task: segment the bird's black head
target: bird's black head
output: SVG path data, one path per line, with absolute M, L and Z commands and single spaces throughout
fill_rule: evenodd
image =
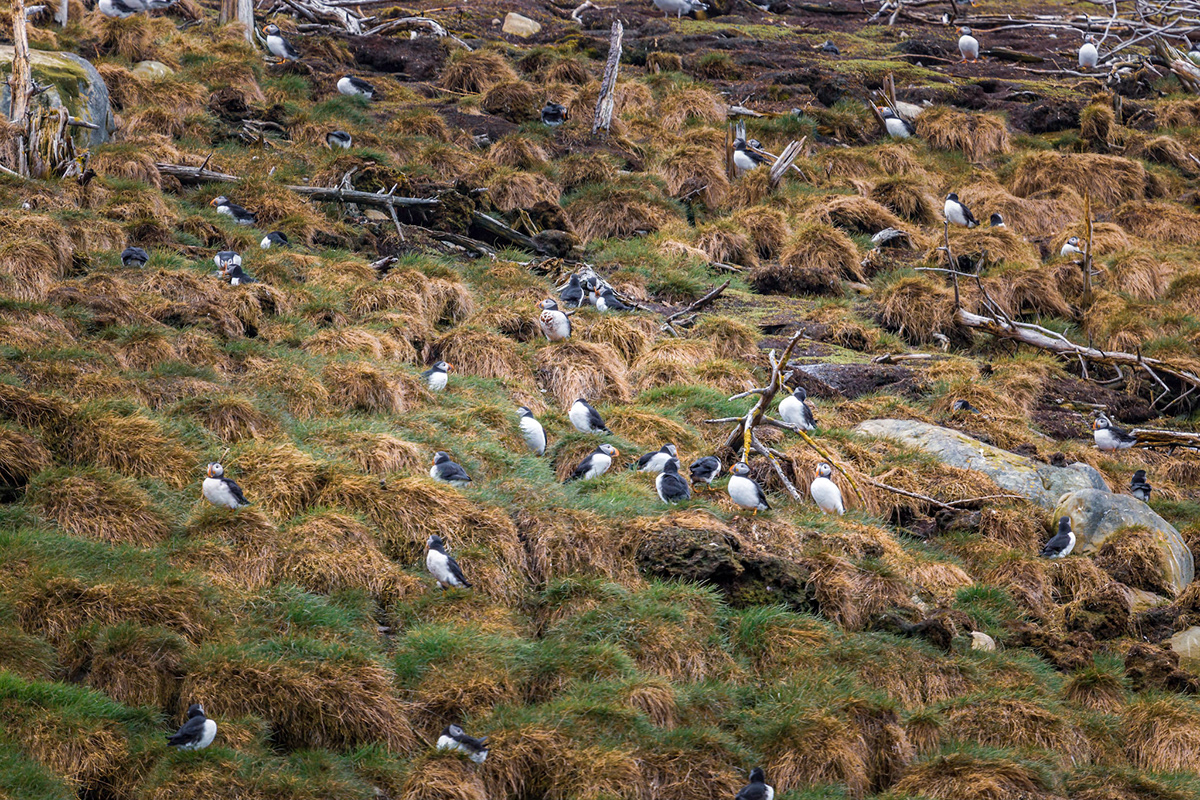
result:
M 1071 520 L 1067 515 L 1060 518 L 1058 525 L 1058 533 L 1069 533 L 1071 530 Z
M 793 392 L 793 396 L 798 400 L 802 402 L 806 400 L 807 396 L 806 390 L 802 387 L 798 386 Z
M 451 367 L 448 363 L 443 360 L 441 360 L 432 365 L 432 369 L 443 372 L 447 371 Z
M 202 704 L 197 703 L 189 706 L 187 712 L 187 716 L 189 719 L 197 716 L 204 716 L 205 712 Z
M 449 461 L 450 457 L 448 453 L 444 451 L 439 451 L 435 453 L 433 462 L 435 465 Z
M 1001 214 L 997 213 L 991 214 L 989 224 L 992 226 L 999 226 L 1005 224 Z
M 443 733 L 453 738 L 458 738 L 464 736 L 465 733 L 461 727 L 455 724 L 450 724 Z
M 427 539 L 427 547 L 432 550 L 443 551 L 443 541 L 441 537 L 435 534 L 436 535 L 430 535 Z
M 547 298 L 542 301 L 540 305 L 542 309 L 547 310 L 558 310 L 558 306 L 557 302 L 550 298 Z
M 1134 474 L 1132 478 L 1132 482 L 1140 483 L 1145 482 L 1146 478 L 1146 471 L 1139 468 Z
M 526 407 L 522 406 L 517 409 L 518 417 L 532 417 L 533 415 L 530 409 Z
M 678 473 L 680 464 L 677 458 L 671 458 L 666 463 L 664 467 L 664 473 Z
M 733 143 L 733 149 L 745 149 L 747 145 L 745 139 L 741 138 L 737 138 Z
M 763 769 L 759 767 L 756 767 L 751 770 L 749 778 L 751 783 L 765 783 L 765 773 Z
M 572 287 L 580 287 L 580 282 L 579 278 L 577 274 L 573 273 L 569 278 L 568 285 Z
M 946 200 L 957 202 L 959 198 L 957 194 L 952 192 L 947 195 Z
M 1104 416 L 1100 416 L 1095 420 L 1094 425 L 1094 429 L 1098 430 L 1102 429 L 1106 429 L 1110 427 L 1110 423 L 1108 419 Z

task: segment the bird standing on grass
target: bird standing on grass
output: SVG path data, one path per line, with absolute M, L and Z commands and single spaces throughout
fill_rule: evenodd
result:
M 811 407 L 806 403 L 807 394 L 804 388 L 798 386 L 791 395 L 786 396 L 779 404 L 779 414 L 783 421 L 804 431 L 810 431 L 815 430 L 815 419 Z
M 580 398 L 573 403 L 568 412 L 568 417 L 574 427 L 582 433 L 600 433 L 611 434 L 599 412 L 584 399 Z
M 1076 536 L 1072 529 L 1070 517 L 1064 516 L 1059 520 L 1057 533 L 1048 541 L 1041 552 L 1042 557 L 1053 558 L 1062 558 L 1067 556 L 1072 552 L 1076 542 Z
M 289 241 L 286 235 L 279 231 L 272 231 L 265 236 L 260 242 L 260 248 L 265 250 L 274 247 L 284 247 L 288 245 Z
M 430 389 L 434 391 L 441 391 L 446 388 L 448 380 L 448 370 L 452 367 L 446 361 L 440 360 L 434 364 L 427 370 L 422 373 Z
M 612 289 L 606 287 L 600 291 L 595 303 L 597 309 L 602 312 L 616 311 L 614 312 L 634 310 L 623 302 L 616 295 Z
M 235 251 L 225 250 L 227 251 L 220 251 L 214 255 L 214 262 L 221 274 L 233 266 L 242 266 L 242 257 Z
M 445 551 L 442 538 L 437 535 L 430 535 L 427 540 L 426 567 L 434 577 L 439 587 L 464 588 L 471 588 L 472 584 L 468 582 L 458 563 Z
M 187 719 L 174 735 L 167 737 L 167 744 L 180 750 L 200 750 L 209 746 L 213 741 L 217 732 L 217 726 L 216 722 L 206 717 L 202 704 L 192 704 L 187 710 Z
M 670 12 L 675 11 L 678 20 L 683 14 L 707 10 L 708 5 L 698 0 L 654 0 L 655 7 L 664 12 L 664 17 L 668 17 Z
M 334 130 L 327 133 L 325 138 L 326 146 L 330 149 L 338 148 L 341 149 L 350 149 L 353 143 L 352 135 L 347 132 L 342 130 Z
M 553 342 L 564 341 L 571 337 L 571 323 L 569 317 L 558 308 L 558 304 L 550 297 L 541 302 L 542 311 L 539 317 L 539 326 L 546 339 Z
M 265 36 L 266 49 L 272 55 L 283 61 L 300 61 L 300 55 L 290 43 L 285 39 L 277 25 L 272 23 L 264 26 L 262 30 Z
M 1094 440 L 1097 448 L 1103 451 L 1113 451 L 1131 448 L 1137 441 L 1136 437 L 1127 431 L 1112 424 L 1106 416 L 1102 415 L 1094 421 Z
M 770 509 L 766 496 L 757 482 L 750 477 L 750 469 L 747 463 L 739 462 L 730 469 L 731 476 L 727 485 L 727 491 L 731 499 L 739 506 L 746 509 L 753 509 L 753 514 Z
M 675 458 L 669 458 L 666 463 L 663 470 L 656 477 L 655 484 L 658 495 L 664 503 L 673 504 L 691 499 L 692 494 L 689 485 L 679 472 L 679 461 Z
M 989 221 L 989 226 L 995 228 L 1007 228 L 1006 224 L 1001 214 L 999 213 L 991 213 Z
M 741 789 L 736 796 L 735 800 L 774 800 L 774 788 L 766 783 L 764 770 L 757 767 L 751 770 L 749 778 L 749 784 Z
M 979 57 L 979 42 L 972 34 L 970 27 L 962 26 L 957 31 L 960 35 L 958 42 L 958 48 L 961 55 L 963 64 L 967 61 L 977 62 Z
M 226 269 L 222 273 L 222 278 L 227 279 L 232 286 L 254 283 L 257 281 L 245 273 L 240 265 L 235 265 Z
M 832 467 L 827 463 L 822 463 L 817 466 L 816 476 L 810 485 L 810 493 L 814 501 L 824 513 L 843 515 L 845 511 L 843 500 L 840 490 L 832 480 Z
M 534 416 L 529 408 L 522 406 L 518 408 L 519 425 L 526 443 L 531 450 L 538 456 L 544 455 L 547 443 L 545 431 L 542 425 Z
M 352 76 L 344 76 L 338 80 L 336 85 L 339 92 L 344 95 L 351 96 L 362 96 L 369 100 L 373 99 L 376 93 L 375 88 L 369 83 L 359 78 Z
M 944 216 L 946 220 L 953 224 L 970 228 L 977 226 L 978 222 L 973 215 L 968 207 L 960 201 L 956 193 L 951 192 L 947 196 L 944 205 Z
M 739 138 L 733 142 L 733 161 L 735 166 L 740 169 L 746 171 L 755 169 L 765 163 L 767 163 L 767 159 L 762 155 L 750 149 L 745 139 Z
M 840 50 L 831 40 L 827 40 L 819 46 L 820 51 L 826 54 L 833 55 L 840 55 Z
M 462 728 L 457 725 L 451 724 L 445 728 L 439 737 L 436 744 L 437 749 L 457 750 L 465 754 L 474 762 L 478 764 L 484 763 L 488 754 L 487 737 L 475 738 L 466 734 Z
M 548 126 L 553 127 L 559 126 L 569 118 L 568 107 L 548 99 L 541 111 L 541 119 L 542 123 Z
M 143 248 L 137 247 L 128 247 L 120 253 L 123 266 L 144 267 L 149 259 L 149 254 Z
M 207 465 L 206 477 L 202 484 L 202 495 L 211 503 L 217 506 L 231 509 L 235 509 L 249 505 L 239 485 L 231 479 L 224 476 L 224 468 L 219 462 L 213 462 Z
M 677 457 L 677 449 L 675 445 L 669 443 L 662 446 L 659 450 L 644 454 L 637 461 L 635 467 L 638 471 L 643 472 L 661 473 L 669 461 Z
M 579 279 L 578 274 L 573 273 L 568 280 L 567 284 L 559 294 L 559 298 L 565 306 L 577 308 L 582 304 L 583 298 L 583 289 Z
M 1067 257 L 1077 255 L 1083 255 L 1084 251 L 1080 246 L 1080 238 L 1072 236 L 1065 242 L 1060 250 L 1060 257 Z
M 447 483 L 458 488 L 464 488 L 473 481 L 459 463 L 452 461 L 448 453 L 439 450 L 435 455 L 430 472 L 430 476 L 435 479 Z
M 215 198 L 211 201 L 210 205 L 214 207 L 219 214 L 231 217 L 238 225 L 249 226 L 255 224 L 256 220 L 256 216 L 243 207 L 231 202 L 228 197 L 222 195 Z
M 1096 67 L 1098 63 L 1098 50 L 1094 36 L 1089 34 L 1085 36 L 1084 43 L 1080 46 L 1078 54 L 1078 63 L 1080 68 L 1089 69 Z
M 888 107 L 880 109 L 880 114 L 884 120 L 886 131 L 890 137 L 904 139 L 909 138 L 916 133 L 915 127 L 908 121 L 899 116 Z
M 713 481 L 721 475 L 723 468 L 720 459 L 713 455 L 703 457 L 696 460 L 689 467 L 690 476 L 693 486 L 703 483 L 710 488 Z
M 1146 471 L 1139 469 L 1134 474 L 1131 479 L 1130 488 L 1132 496 L 1145 503 L 1149 502 L 1152 489 L 1151 485 L 1147 481 Z
M 566 484 L 578 480 L 589 480 L 603 475 L 611 466 L 613 459 L 620 455 L 620 450 L 604 442 L 578 464 L 571 475 L 563 482 Z

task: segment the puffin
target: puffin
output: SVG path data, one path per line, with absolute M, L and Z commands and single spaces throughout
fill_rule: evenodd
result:
M 444 451 L 438 451 L 435 455 L 429 475 L 433 478 L 459 488 L 464 488 L 473 481 L 461 466 L 451 460 L 449 454 Z
M 123 266 L 130 267 L 144 267 L 149 259 L 149 254 L 145 249 L 138 247 L 126 247 L 121 254 L 121 259 Z
M 810 485 L 810 494 L 817 505 L 824 513 L 843 515 L 845 510 L 840 490 L 832 480 L 832 467 L 827 463 L 823 462 L 817 466 L 816 476 Z
M 174 735 L 167 737 L 167 744 L 180 750 L 201 750 L 212 744 L 217 732 L 217 726 L 216 722 L 206 717 L 202 704 L 197 703 L 189 706 L 187 713 L 187 719 Z
M 750 469 L 747 463 L 738 462 L 730 470 L 731 476 L 727 485 L 727 491 L 731 499 L 739 506 L 746 509 L 753 509 L 753 514 L 770 509 L 766 496 L 757 482 L 750 477 Z
M 1067 556 L 1072 552 L 1076 542 L 1076 536 L 1072 529 L 1070 517 L 1064 516 L 1059 519 L 1057 533 L 1047 542 L 1041 552 L 1041 556 L 1049 558 L 1062 558 Z
M 598 296 L 598 292 L 600 284 L 599 278 L 595 275 L 591 275 L 585 280 L 587 302 L 592 305 L 596 305 Z
M 807 394 L 804 388 L 798 386 L 791 395 L 786 396 L 779 404 L 779 413 L 783 421 L 803 431 L 811 431 L 815 429 L 815 419 L 811 408 L 806 402 Z
M 915 127 L 908 121 L 902 118 L 893 112 L 891 108 L 885 107 L 880 110 L 880 115 L 883 117 L 887 134 L 892 137 L 904 139 L 912 137 L 916 132 Z
M 558 308 L 558 304 L 552 298 L 547 298 L 539 305 L 542 309 L 539 319 L 539 326 L 546 339 L 553 342 L 564 341 L 571 337 L 571 323 L 569 317 Z
M 264 26 L 262 30 L 265 37 L 265 41 L 268 52 L 283 61 L 300 61 L 300 55 L 290 43 L 285 39 L 277 25 L 272 23 Z
M 1078 64 L 1080 68 L 1087 69 L 1096 68 L 1099 56 L 1095 38 L 1093 35 L 1089 34 L 1085 36 L 1083 44 L 1080 47 L 1078 53 Z
M 597 309 L 601 312 L 616 311 L 614 312 L 634 310 L 633 308 L 625 304 L 618 298 L 611 288 L 606 287 L 601 289 L 595 303 Z
M 327 133 L 325 139 L 327 148 L 332 149 L 336 148 L 343 149 L 350 149 L 353 143 L 352 136 L 348 132 L 341 130 L 334 130 Z
M 658 495 L 665 504 L 673 504 L 691 499 L 691 490 L 687 482 L 679 472 L 679 461 L 675 458 L 669 458 L 662 471 L 656 476 L 655 484 Z
M 669 17 L 669 12 L 673 11 L 677 14 L 677 19 L 681 18 L 684 13 L 690 13 L 698 11 L 703 11 L 708 9 L 708 5 L 698 0 L 654 0 L 654 5 L 664 13 L 664 18 Z
M 487 737 L 475 738 L 467 735 L 459 725 L 451 724 L 444 729 L 438 739 L 436 745 L 437 749 L 457 750 L 468 756 L 470 760 L 478 764 L 484 763 L 488 754 Z
M 211 503 L 217 506 L 231 509 L 235 509 L 249 505 L 239 485 L 231 479 L 224 477 L 224 468 L 219 462 L 212 462 L 207 465 L 206 476 L 202 484 L 202 495 Z
M 542 425 L 534 416 L 529 408 L 522 406 L 518 408 L 519 424 L 522 434 L 527 445 L 533 453 L 539 456 L 544 455 L 547 441 L 545 431 Z
M 373 99 L 376 93 L 375 88 L 369 83 L 359 78 L 352 76 L 344 76 L 338 80 L 336 87 L 341 94 L 351 96 L 362 96 L 369 100 Z
M 233 286 L 254 283 L 257 281 L 244 272 L 240 264 L 233 265 L 222 270 L 221 276 Z
M 215 254 L 213 260 L 219 271 L 223 275 L 226 270 L 236 266 L 240 267 L 243 263 L 242 258 L 236 251 L 224 250 Z
M 973 36 L 970 27 L 962 26 L 957 31 L 960 35 L 958 42 L 958 48 L 961 55 L 963 64 L 968 61 L 977 62 L 979 57 L 979 41 Z
M 952 411 L 976 414 L 982 413 L 966 399 L 956 399 L 952 405 Z
M 1001 214 L 999 213 L 991 213 L 989 221 L 989 226 L 993 228 L 1007 228 L 1006 224 Z
M 566 484 L 578 480 L 588 480 L 599 477 L 609 470 L 614 458 L 620 455 L 620 451 L 608 443 L 603 443 L 581 461 L 576 467 L 571 475 L 562 483 Z
M 695 460 L 688 468 L 693 485 L 704 484 L 711 488 L 712 482 L 721 475 L 722 465 L 718 457 L 714 455 L 710 455 Z
M 448 380 L 448 370 L 452 367 L 442 359 L 435 363 L 427 370 L 422 373 L 422 376 L 426 381 L 429 388 L 434 391 L 441 391 L 446 388 Z
M 1105 415 L 1101 415 L 1094 421 L 1094 438 L 1097 448 L 1103 451 L 1113 451 L 1131 448 L 1137 441 L 1136 437 L 1127 431 L 1112 424 Z
M 1145 470 L 1139 469 L 1132 475 L 1130 486 L 1130 491 L 1133 497 L 1145 503 L 1149 503 L 1152 487 L 1148 482 Z
M 287 236 L 283 233 L 279 231 L 272 231 L 265 236 L 260 242 L 260 248 L 265 250 L 274 247 L 286 247 L 289 243 Z
M 749 778 L 749 784 L 742 788 L 736 796 L 735 800 L 773 800 L 775 792 L 773 787 L 765 783 L 765 774 L 763 769 L 757 767 L 752 769 Z
M 548 99 L 541 111 L 541 120 L 544 125 L 551 127 L 556 127 L 564 123 L 569 117 L 568 107 Z
M 1067 257 L 1075 255 L 1083 255 L 1084 251 L 1080 246 L 1080 237 L 1072 236 L 1065 242 L 1060 250 L 1060 257 Z
M 221 195 L 211 201 L 210 205 L 216 208 L 217 213 L 223 215 L 231 217 L 238 225 L 249 226 L 255 224 L 256 220 L 256 216 L 243 207 L 231 202 L 228 197 Z
M 559 299 L 565 305 L 569 307 L 579 308 L 582 304 L 583 298 L 583 289 L 579 279 L 578 274 L 573 273 L 570 277 L 566 285 L 559 294 Z
M 733 161 L 736 167 L 742 170 L 753 170 L 767 162 L 767 159 L 761 154 L 750 149 L 745 139 L 739 138 L 733 142 Z
M 146 10 L 145 6 L 135 0 L 100 0 L 95 7 L 103 14 L 111 18 L 125 19 L 139 12 Z
M 640 472 L 662 473 L 668 461 L 677 457 L 677 449 L 675 445 L 668 443 L 663 445 L 659 450 L 644 454 L 637 461 L 635 467 Z
M 840 49 L 830 40 L 826 40 L 819 48 L 821 52 L 831 55 L 840 55 Z
M 946 220 L 953 224 L 970 228 L 976 227 L 978 222 L 969 209 L 964 204 L 960 202 L 957 194 L 952 192 L 947 195 L 944 205 L 944 216 Z
M 437 535 L 430 535 L 427 540 L 426 567 L 434 577 L 439 587 L 466 588 L 471 588 L 472 584 L 468 582 L 456 560 L 445 551 L 442 538 Z
M 604 423 L 604 418 L 600 416 L 600 412 L 593 408 L 589 402 L 581 397 L 573 403 L 567 411 L 567 418 L 579 433 L 612 433 Z

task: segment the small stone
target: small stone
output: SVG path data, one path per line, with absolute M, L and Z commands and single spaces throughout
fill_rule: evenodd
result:
M 514 12 L 508 12 L 504 20 L 502 32 L 526 38 L 535 35 L 540 31 L 542 26 L 534 20 Z
M 973 631 L 970 633 L 972 640 L 971 647 L 975 650 L 990 651 L 996 651 L 996 642 L 992 637 L 985 633 L 978 631 Z
M 174 70 L 166 64 L 156 61 L 149 60 L 139 62 L 133 67 L 132 72 L 140 78 L 148 80 L 160 80 L 174 75 Z

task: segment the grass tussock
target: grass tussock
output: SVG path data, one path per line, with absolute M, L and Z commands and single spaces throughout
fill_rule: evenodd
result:
M 910 341 L 922 344 L 932 342 L 935 334 L 950 335 L 957 327 L 953 290 L 921 274 L 902 278 L 889 286 L 879 295 L 880 319 L 884 326 L 895 331 Z
M 198 396 L 177 404 L 175 411 L 193 419 L 224 442 L 236 444 L 245 440 L 269 438 L 276 430 L 276 424 L 269 416 L 258 410 L 250 400 L 238 395 Z
M 146 492 L 133 481 L 106 470 L 93 468 L 78 470 L 61 469 L 43 473 L 29 486 L 29 501 L 39 513 L 73 535 L 116 544 L 129 544 L 148 547 L 163 541 L 169 533 L 169 524 L 166 516 L 153 502 Z
M 242 587 L 252 590 L 261 590 L 272 582 L 279 553 L 281 538 L 277 527 L 262 508 L 255 506 L 234 511 L 205 503 L 196 507 L 186 526 L 188 544 L 174 557 L 174 562 L 182 567 L 203 570 L 215 583 L 228 589 Z
M 452 91 L 468 94 L 482 93 L 499 84 L 518 81 L 517 73 L 500 54 L 490 50 L 456 50 L 447 61 L 440 78 L 441 86 Z
M 1200 243 L 1200 215 L 1189 211 L 1176 203 L 1136 201 L 1122 205 L 1114 214 L 1115 222 L 1135 236 L 1152 241 L 1159 241 L 1190 245 Z
M 1170 597 L 1174 594 L 1163 559 L 1163 555 L 1154 535 L 1148 530 L 1131 527 L 1106 538 L 1095 557 L 1096 565 L 1109 574 L 1113 579 L 1132 587 Z
M 1152 254 L 1136 250 L 1126 250 L 1114 254 L 1112 259 L 1104 265 L 1106 275 L 1103 279 L 1107 285 L 1140 300 L 1154 300 L 1162 296 L 1167 286 L 1172 270 L 1171 266 L 1162 262 Z
M 484 92 L 480 105 L 485 112 L 499 116 L 515 123 L 525 122 L 536 118 L 539 114 L 542 100 L 541 93 L 532 85 L 522 80 L 507 80 L 492 85 Z
M 1082 196 L 1089 193 L 1095 203 L 1105 206 L 1114 206 L 1124 202 L 1144 199 L 1146 192 L 1147 173 L 1144 166 L 1137 161 L 1109 155 L 1036 152 L 1025 156 L 1017 163 L 1011 182 L 1011 192 L 1018 197 L 1026 197 L 1063 186 L 1069 187 Z
M 589 314 L 575 317 L 575 334 L 580 340 L 593 343 L 609 345 L 618 352 L 627 364 L 632 364 L 650 348 L 659 333 L 659 326 L 655 320 L 644 315 Z
M 331 403 L 340 408 L 374 414 L 399 414 L 407 410 L 416 399 L 425 394 L 425 390 L 414 376 L 388 373 L 367 361 L 331 363 L 324 368 L 323 377 Z
M 1166 695 L 1141 699 L 1128 705 L 1121 719 L 1124 731 L 1126 756 L 1135 768 L 1161 772 L 1188 771 L 1200 756 L 1200 729 L 1194 704 L 1178 696 Z
M 499 379 L 511 384 L 532 385 L 534 376 L 512 340 L 505 336 L 489 331 L 460 326 L 445 334 L 434 342 L 433 349 L 438 356 L 452 365 L 455 371 L 483 378 Z
M 840 294 L 842 279 L 861 281 L 860 259 L 856 244 L 846 234 L 830 226 L 819 223 L 809 223 L 799 227 L 785 246 L 777 263 L 764 264 L 752 273 L 752 282 L 758 291 L 764 293 L 797 294 Z
M 939 216 L 933 200 L 923 183 L 917 178 L 900 175 L 880 180 L 870 189 L 869 198 L 899 216 L 911 222 L 923 225 L 932 224 Z
M 905 225 L 892 212 L 876 201 L 856 195 L 835 197 L 820 206 L 817 212 L 817 220 L 835 226 L 851 234 L 873 235 L 886 228 L 904 229 Z
M 5 426 L 0 426 L 0 496 L 22 489 L 28 485 L 33 476 L 51 467 L 53 460 L 50 451 L 35 437 L 27 432 Z
M 1012 146 L 1004 118 L 993 115 L 961 112 L 946 106 L 935 106 L 922 112 L 916 119 L 917 135 L 937 149 L 960 152 L 971 161 L 978 161 L 990 156 L 1010 152 Z
M 583 397 L 592 402 L 629 402 L 633 395 L 624 360 L 615 348 L 607 344 L 572 340 L 564 343 L 551 344 L 540 349 L 535 357 L 535 373 L 540 383 L 546 387 L 558 406 L 565 409 L 578 398 Z
M 720 206 L 726 196 L 729 186 L 722 157 L 712 149 L 702 145 L 680 145 L 664 153 L 655 172 L 663 180 L 670 195 L 678 199 L 698 197 L 711 209 Z
M 651 192 L 631 187 L 622 188 L 618 186 L 598 186 L 587 188 L 566 204 L 566 211 L 576 232 L 585 243 L 595 239 L 618 237 L 622 238 L 656 232 L 677 216 L 678 212 L 663 199 Z
M 701 88 L 678 88 L 669 93 L 659 102 L 658 115 L 664 130 L 681 131 L 688 122 L 696 120 L 713 125 L 722 125 L 726 118 L 725 105 L 717 94 Z
M 1002 800 L 1016 796 L 1047 799 L 1055 796 L 1042 773 L 1029 764 L 1002 756 L 976 755 L 966 751 L 933 756 L 914 763 L 893 788 L 897 794 L 918 794 L 939 800 L 959 800 L 965 796 L 981 800 Z

